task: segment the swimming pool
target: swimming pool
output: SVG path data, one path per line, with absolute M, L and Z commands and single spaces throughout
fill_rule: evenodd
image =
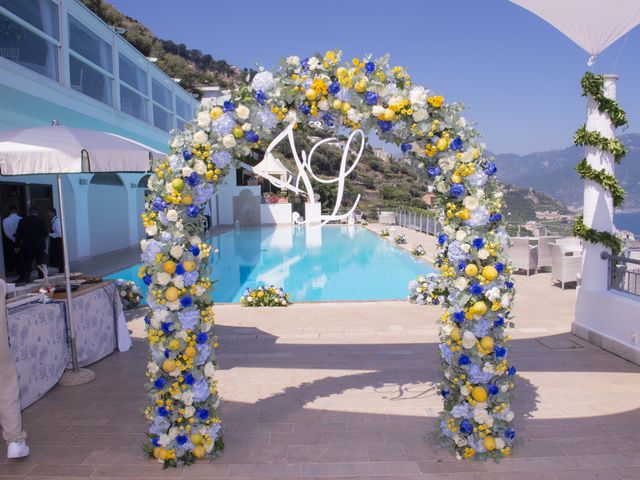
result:
M 432 267 L 415 259 L 408 253 L 361 226 L 327 226 L 323 227 L 255 227 L 226 232 L 213 237 L 209 241 L 216 253 L 212 253 L 211 263 L 213 267 L 212 279 L 217 281 L 212 298 L 218 302 L 238 302 L 247 287 L 256 287 L 264 284 L 284 287 L 294 302 L 307 301 L 381 300 L 405 299 L 408 294 L 408 282 L 418 275 L 434 272 Z M 137 276 L 139 264 L 107 276 L 110 278 L 121 278 L 134 281 L 143 289 L 144 285 Z

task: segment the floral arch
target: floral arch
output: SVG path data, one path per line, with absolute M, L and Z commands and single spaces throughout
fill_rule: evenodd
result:
M 443 440 L 459 457 L 500 457 L 509 455 L 515 436 L 510 405 L 515 369 L 507 365 L 507 328 L 511 326 L 513 291 L 510 265 L 503 253 L 509 239 L 502 225 L 502 194 L 495 179 L 496 167 L 485 156 L 475 130 L 460 115 L 463 105 L 445 103 L 443 97 L 412 83 L 409 75 L 401 66 L 390 67 L 386 56 L 376 60 L 367 57 L 342 64 L 340 51 L 329 51 L 322 57 L 287 57 L 276 72 L 259 71 L 250 83 L 234 90 L 229 100 L 198 112 L 196 120 L 172 138 L 170 155 L 153 165 L 143 222 L 148 238 L 142 242 L 143 266 L 139 274 L 149 287 L 148 302 L 152 310 L 146 319 L 150 354 L 147 370 L 149 395 L 153 401 L 144 412 L 150 424 L 147 452 L 167 466 L 189 464 L 200 458 L 217 455 L 223 448 L 221 421 L 218 415 L 219 398 L 215 377 L 217 340 L 213 333 L 214 315 L 208 264 L 210 248 L 199 236 L 204 222 L 203 206 L 235 160 L 249 155 L 292 122 L 304 129 L 313 121 L 328 129 L 343 128 L 375 133 L 383 140 L 398 145 L 403 152 L 424 165 L 426 174 L 433 180 L 445 231 L 437 238 L 440 247 L 436 262 L 440 275 L 426 278 L 423 284 L 429 303 L 443 305 L 444 311 L 440 319 L 440 350 L 443 375 L 439 390 L 445 404 L 439 418 Z

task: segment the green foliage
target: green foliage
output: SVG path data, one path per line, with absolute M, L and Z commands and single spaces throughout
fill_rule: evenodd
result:
M 601 113 L 605 113 L 610 117 L 612 124 L 616 127 L 628 126 L 625 112 L 614 99 L 607 98 L 604 94 L 604 76 L 595 74 L 591 72 L 586 72 L 582 78 L 581 83 L 583 91 L 583 96 L 591 95 L 598 104 L 598 108 Z
M 621 252 L 623 247 L 621 239 L 609 232 L 600 231 L 587 227 L 584 223 L 583 217 L 581 214 L 576 220 L 573 226 L 573 234 L 578 237 L 593 244 L 601 244 L 611 249 L 612 252 L 615 256 Z
M 582 125 L 576 132 L 574 138 L 574 142 L 576 146 L 592 146 L 611 153 L 614 157 L 616 163 L 619 163 L 626 154 L 626 149 L 620 141 L 616 139 L 610 139 L 596 131 L 586 131 L 586 125 Z
M 599 184 L 611 193 L 614 205 L 616 207 L 621 205 L 624 201 L 624 197 L 625 193 L 623 188 L 618 183 L 614 176 L 606 173 L 604 169 L 598 170 L 589 165 L 584 158 L 576 167 L 577 172 L 581 178 L 593 181 Z

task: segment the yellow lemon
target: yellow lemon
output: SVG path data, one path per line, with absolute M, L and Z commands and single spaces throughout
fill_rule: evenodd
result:
M 163 263 L 163 269 L 166 273 L 171 274 L 175 272 L 176 268 L 176 264 L 173 260 L 169 260 Z
M 174 339 L 169 342 L 169 349 L 174 351 L 179 349 L 180 347 L 180 341 L 176 339 Z
M 365 81 L 360 81 L 356 83 L 354 87 L 357 93 L 362 93 L 366 90 L 366 86 L 367 86 Z
M 485 266 L 482 271 L 482 276 L 486 279 L 490 281 L 495 280 L 498 276 L 498 271 L 492 266 Z
M 446 150 L 449 146 L 449 140 L 445 138 L 441 138 L 437 141 L 436 146 L 438 149 L 438 150 L 442 151 Z
M 167 301 L 172 302 L 177 300 L 179 296 L 179 291 L 177 288 L 172 286 L 168 288 L 165 292 L 165 297 Z
M 244 133 L 244 132 L 240 126 L 237 126 L 233 128 L 232 133 L 235 138 L 239 138 L 243 137 Z
M 351 105 L 349 103 L 345 102 L 343 102 L 341 108 L 342 112 L 345 113 L 346 113 L 351 109 Z
M 191 358 L 195 357 L 197 351 L 196 351 L 195 347 L 191 346 L 187 346 L 184 351 L 184 353 L 187 357 Z
M 490 436 L 488 436 L 483 439 L 483 444 L 484 448 L 488 451 L 494 451 L 496 447 L 496 443 L 494 438 Z
M 172 359 L 165 359 L 162 364 L 162 368 L 164 372 L 169 373 L 173 372 L 176 368 L 176 361 Z
M 489 336 L 484 336 L 480 341 L 480 343 L 483 349 L 488 350 L 493 350 L 494 346 L 494 342 L 493 338 Z
M 193 203 L 193 199 L 192 195 L 188 194 L 184 194 L 182 198 L 182 204 L 185 205 L 190 205 Z
M 342 77 L 348 74 L 346 67 L 339 67 L 338 69 L 337 67 L 336 73 L 338 77 Z
M 451 339 L 455 341 L 459 341 L 460 339 L 460 331 L 458 328 L 454 328 L 451 332 L 450 335 Z
M 196 263 L 193 261 L 184 261 L 183 263 L 183 267 L 186 272 L 191 272 L 195 270 L 196 268 Z
M 341 109 L 342 103 L 340 100 L 336 99 L 333 102 L 333 108 L 337 110 L 339 110 Z
M 194 456 L 199 459 L 203 458 L 206 454 L 206 450 L 204 446 L 200 445 L 194 447 L 193 452 Z
M 385 121 L 392 121 L 395 117 L 395 112 L 392 110 L 388 108 L 386 109 L 385 110 L 383 116 Z
M 451 178 L 451 181 L 454 183 L 458 184 L 462 182 L 462 177 L 458 174 L 453 174 Z
M 214 120 L 218 119 L 224 112 L 223 112 L 222 108 L 218 107 L 215 107 L 211 109 L 210 114 L 211 118 Z
M 474 400 L 478 402 L 485 402 L 487 399 L 487 393 L 485 389 L 483 387 L 479 386 L 475 386 L 472 390 L 471 395 Z
M 477 315 L 484 315 L 487 311 L 487 307 L 486 303 L 482 301 L 479 301 L 473 304 L 472 308 L 473 312 Z
M 203 440 L 203 438 L 201 434 L 192 434 L 190 437 L 191 442 L 195 445 L 199 445 L 202 444 Z
M 153 454 L 154 458 L 159 459 L 163 456 L 164 449 L 161 447 L 156 447 L 155 449 L 154 447 Z
M 305 94 L 306 98 L 310 101 L 314 101 L 318 96 L 318 94 L 316 90 L 314 89 L 308 89 Z
M 465 272 L 468 276 L 473 277 L 475 277 L 478 273 L 478 267 L 474 264 L 468 264 L 465 268 Z
M 173 179 L 171 184 L 172 184 L 173 189 L 177 191 L 181 191 L 184 187 L 184 181 L 180 178 L 177 178 Z

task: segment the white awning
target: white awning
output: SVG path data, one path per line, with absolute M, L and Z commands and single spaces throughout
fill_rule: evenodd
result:
M 273 155 L 274 154 L 269 153 L 263 160 L 254 167 L 254 171 L 259 172 L 265 173 L 271 175 L 291 175 L 291 172 L 284 166 L 280 160 Z

